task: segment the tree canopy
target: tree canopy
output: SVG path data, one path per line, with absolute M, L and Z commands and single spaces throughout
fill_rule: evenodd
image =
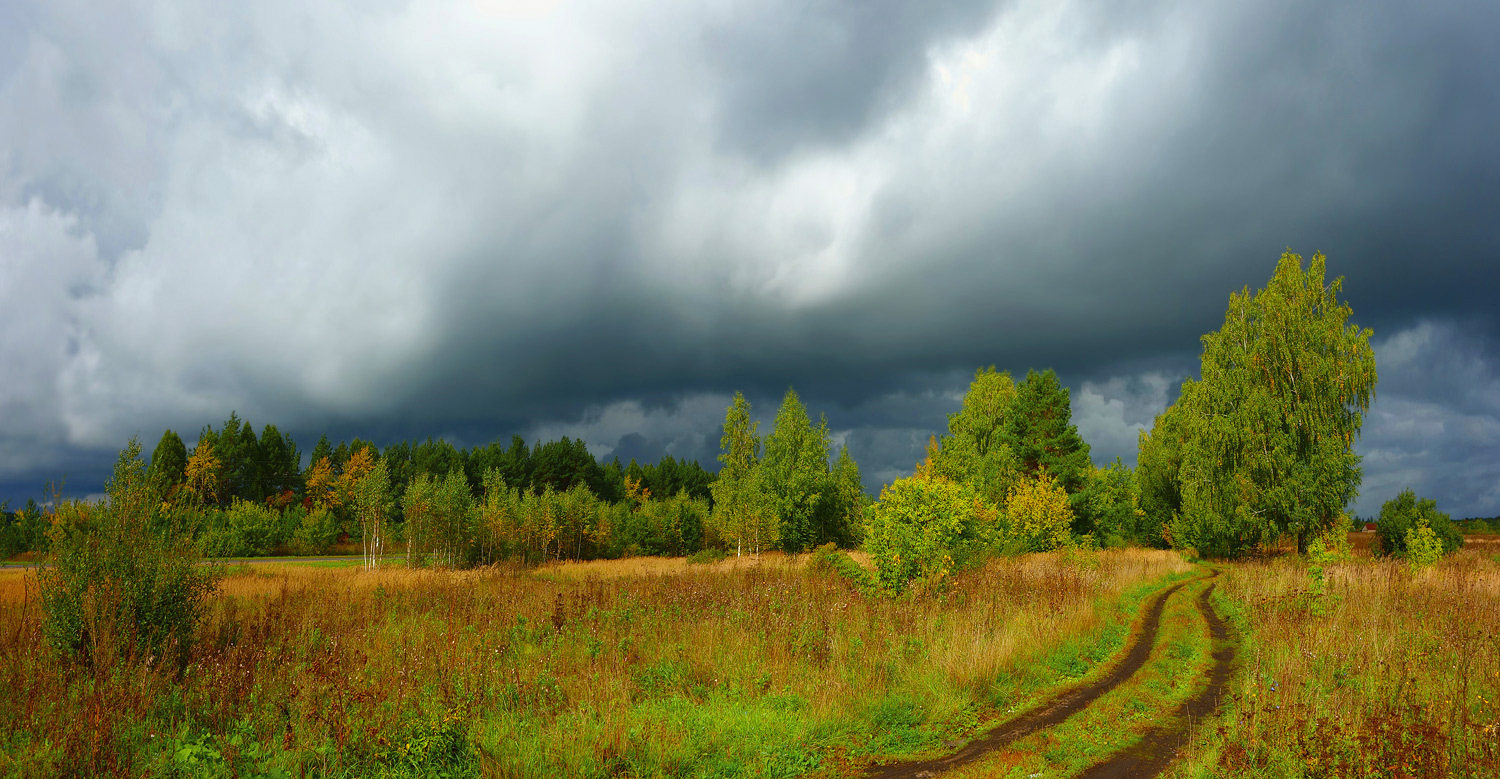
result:
M 1361 477 L 1360 459 L 1352 448 L 1374 392 L 1376 369 L 1370 331 L 1349 323 L 1352 309 L 1339 298 L 1343 278 L 1325 281 L 1325 256 L 1317 253 L 1305 268 L 1299 255 L 1284 252 L 1267 287 L 1252 294 L 1248 287 L 1231 296 L 1222 328 L 1202 337 L 1201 378 L 1184 382 L 1176 409 L 1159 417 L 1155 431 L 1142 439 L 1141 464 L 1147 499 L 1158 512 L 1168 511 L 1181 494 L 1176 514 L 1165 518 L 1171 543 L 1218 556 L 1239 556 L 1257 544 L 1292 536 L 1302 550 L 1314 536 L 1334 531 L 1347 521 L 1343 508 L 1356 496 Z

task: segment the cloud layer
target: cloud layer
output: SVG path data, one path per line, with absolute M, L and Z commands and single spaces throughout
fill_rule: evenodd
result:
M 1482 275 L 1499 251 L 1500 151 L 1488 138 L 1500 115 L 1500 63 L 1487 42 L 1500 8 L 1480 3 L 1307 8 L 1293 3 L 940 3 L 915 12 L 898 3 L 585 3 L 460 0 L 449 3 L 258 3 L 228 11 L 140 1 L 103 9 L 66 2 L 6 4 L 0 15 L 0 484 L 21 495 L 63 469 L 92 484 L 126 435 L 217 423 L 232 409 L 300 435 L 452 436 L 461 440 L 574 431 L 602 453 L 622 447 L 711 459 L 727 394 L 742 388 L 768 413 L 789 384 L 823 410 L 874 479 L 909 468 L 975 365 L 1056 367 L 1073 387 L 1078 423 L 1101 456 L 1132 458 L 1134 434 L 1192 366 L 1198 335 L 1217 326 L 1229 290 L 1264 283 L 1282 247 L 1327 251 L 1361 321 L 1381 333 L 1384 383 L 1367 434 L 1368 493 L 1400 475 L 1444 493 L 1457 512 L 1500 512 L 1493 489 L 1493 385 L 1497 323 Z M 1479 397 L 1434 393 L 1402 372 L 1461 341 Z M 1441 451 L 1408 434 L 1443 419 Z M 1445 481 L 1460 460 L 1478 470 Z

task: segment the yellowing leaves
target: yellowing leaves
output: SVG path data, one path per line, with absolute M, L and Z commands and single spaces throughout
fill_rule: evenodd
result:
M 1046 551 L 1068 545 L 1073 514 L 1065 490 L 1054 478 L 1044 472 L 1033 478 L 1023 478 L 1015 486 L 1006 500 L 1006 512 L 1010 522 L 1011 537 L 1029 551 Z

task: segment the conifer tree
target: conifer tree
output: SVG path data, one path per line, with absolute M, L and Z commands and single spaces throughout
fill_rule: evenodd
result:
M 180 436 L 171 429 L 167 429 L 153 451 L 149 465 L 149 473 L 154 478 L 162 480 L 163 487 L 169 498 L 186 479 L 187 450 Z
M 1018 460 L 1023 474 L 1034 478 L 1043 470 L 1056 479 L 1069 495 L 1082 489 L 1090 465 L 1089 448 L 1079 435 L 1076 426 L 1071 423 L 1070 391 L 1060 385 L 1055 372 L 1049 369 L 1043 372 L 1029 371 L 1025 380 L 1017 389 L 1010 417 L 1007 421 L 1007 440 Z

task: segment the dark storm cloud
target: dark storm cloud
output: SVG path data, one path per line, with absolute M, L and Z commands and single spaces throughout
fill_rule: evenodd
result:
M 1133 458 L 1133 438 L 1195 367 L 1199 335 L 1219 326 L 1229 291 L 1264 284 L 1282 247 L 1327 253 L 1360 322 L 1385 339 L 1429 323 L 1473 336 L 1473 361 L 1494 365 L 1497 323 L 1486 278 L 1500 249 L 1500 148 L 1488 140 L 1500 117 L 1500 63 L 1486 40 L 1500 19 L 1494 4 L 1179 4 L 955 3 L 921 8 L 850 3 L 701 6 L 477 2 L 381 7 L 268 3 L 216 15 L 168 7 L 121 8 L 107 19 L 59 4 L 7 6 L 0 29 L 0 423 L 0 479 L 10 480 L 111 453 L 132 432 L 152 443 L 166 425 L 191 433 L 235 410 L 258 425 L 272 421 L 309 449 L 319 433 L 384 440 L 442 435 L 470 445 L 511 434 L 583 436 L 596 452 L 661 451 L 711 462 L 728 393 L 742 388 L 768 423 L 782 392 L 793 385 L 879 480 L 910 468 L 978 365 L 1054 367 L 1073 388 L 1075 414 L 1099 461 Z M 1434 399 L 1403 385 L 1380 396 L 1380 414 L 1494 414 L 1457 396 Z M 1370 474 L 1428 468 L 1411 439 L 1371 435 Z M 1457 458 L 1483 444 L 1461 436 L 1445 443 Z M 1439 484 L 1478 508 L 1485 494 Z
M 712 72 L 719 109 L 716 131 L 728 149 L 773 162 L 790 153 L 849 142 L 866 132 L 871 124 L 896 109 L 924 80 L 929 47 L 948 38 L 970 34 L 994 13 L 995 2 L 941 2 L 914 4 L 885 0 L 861 3 L 810 3 L 780 2 L 755 5 L 709 26 L 702 34 L 705 61 Z

